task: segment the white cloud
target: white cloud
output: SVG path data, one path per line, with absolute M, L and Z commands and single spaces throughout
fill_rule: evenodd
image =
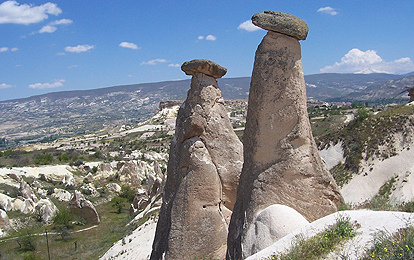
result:
M 52 33 L 56 31 L 57 29 L 57 27 L 50 25 L 45 25 L 47 26 L 44 26 L 37 32 L 42 33 Z
M 57 20 L 49 24 L 54 25 L 65 25 L 73 23 L 74 22 L 70 19 L 59 19 L 61 20 Z
M 76 68 L 80 66 L 78 65 L 72 65 L 68 66 L 69 69 Z
M 69 19 L 61 19 L 50 23 L 44 26 L 38 31 L 36 32 L 41 33 L 51 33 L 55 32 L 58 28 L 57 29 L 56 25 L 65 25 L 73 23 L 73 21 Z M 33 34 L 35 33 L 30 33 Z
M 331 72 L 340 73 L 381 73 L 398 74 L 402 74 L 414 71 L 414 64 L 410 58 L 406 57 L 398 59 L 394 61 L 389 62 L 385 61 L 373 50 L 362 51 L 356 48 L 351 50 L 346 54 L 342 57 L 340 62 L 337 62 L 333 65 L 327 66 L 319 70 L 323 73 L 333 73 Z
M 1 84 L 0 85 L 0 89 L 4 89 L 13 87 L 14 86 L 7 84 L 3 83 Z
M 333 8 L 329 6 L 325 7 L 322 7 L 317 10 L 317 12 L 322 12 L 320 13 L 328 14 L 333 16 L 338 14 L 338 12 Z
M 96 46 L 85 44 L 84 45 L 70 46 L 65 47 L 65 51 L 69 52 L 76 53 L 86 52 L 94 48 Z
M 172 67 L 180 67 L 180 64 L 170 64 L 167 66 Z
M 12 51 L 13 52 L 18 51 L 18 48 L 16 47 L 11 48 L 5 47 L 0 47 L 0 52 L 5 52 Z
M 240 24 L 237 28 L 237 29 L 241 30 L 245 30 L 249 32 L 251 32 L 256 31 L 260 29 L 260 27 L 255 26 L 252 22 L 251 20 L 246 20 L 246 21 Z
M 52 83 L 38 83 L 32 84 L 28 86 L 29 88 L 38 89 L 47 89 L 61 87 L 64 85 L 62 84 L 66 81 L 63 79 L 59 79 L 61 80 L 56 80 Z
M 216 36 L 209 34 L 211 35 L 206 36 L 206 38 L 205 39 L 210 41 L 214 41 L 218 38 Z
M 136 44 L 128 42 L 121 42 L 119 45 L 120 47 L 132 49 L 140 49 Z
M 215 36 L 210 34 L 210 35 L 205 36 L 207 37 L 202 36 L 198 36 L 198 38 L 196 39 L 201 40 L 205 40 L 203 39 L 211 41 L 214 41 L 218 38 Z
M 0 24 L 12 23 L 15 24 L 22 24 L 26 25 L 40 22 L 48 18 L 48 15 L 59 15 L 63 11 L 55 4 L 49 2 L 39 6 L 35 6 L 26 4 L 20 4 L 16 1 L 6 1 L 0 4 Z
M 155 65 L 159 63 L 165 63 L 168 61 L 164 59 L 153 59 L 155 60 L 151 60 L 147 62 L 143 62 L 139 65 Z

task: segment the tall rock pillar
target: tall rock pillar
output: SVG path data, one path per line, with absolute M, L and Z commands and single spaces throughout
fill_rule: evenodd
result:
M 299 212 L 309 221 L 313 221 L 337 210 L 337 205 L 343 201 L 337 186 L 321 160 L 312 134 L 307 112 L 305 83 L 302 69 L 300 40 L 306 39 L 308 27 L 304 21 L 290 14 L 270 11 L 253 15 L 252 22 L 256 25 L 269 31 L 257 48 L 251 81 L 246 126 L 244 136 L 244 163 L 237 194 L 237 198 L 229 228 L 227 259 L 243 259 L 251 254 L 242 246 L 246 241 L 246 233 L 254 222 L 257 215 L 268 206 L 275 204 L 280 204 L 288 206 Z
M 221 93 L 216 80 L 226 73 L 226 69 L 209 60 L 192 60 L 183 64 L 181 68 L 188 75 L 192 75 L 191 86 L 186 100 L 180 108 L 177 116 L 175 136 L 171 143 L 166 182 L 163 197 L 163 201 L 154 241 L 151 259 L 179 259 L 188 260 L 208 258 L 219 259 L 225 259 L 228 225 L 236 197 L 236 192 L 243 161 L 243 148 L 242 144 L 234 132 L 226 111 Z

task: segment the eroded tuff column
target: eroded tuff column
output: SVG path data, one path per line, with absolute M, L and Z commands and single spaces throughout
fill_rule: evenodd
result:
M 236 198 L 236 192 L 243 161 L 242 144 L 234 132 L 226 111 L 221 93 L 216 80 L 226 74 L 226 69 L 209 60 L 193 60 L 183 64 L 181 68 L 188 75 L 192 75 L 191 87 L 187 94 L 187 98 L 180 108 L 177 116 L 175 136 L 171 143 L 166 182 L 163 197 L 163 201 L 154 241 L 151 259 L 161 259 L 165 253 L 165 259 L 203 259 L 203 257 L 218 259 L 225 259 L 228 225 L 230 217 Z
M 251 82 L 246 126 L 244 136 L 244 164 L 238 189 L 237 198 L 229 228 L 227 259 L 243 259 L 251 254 L 242 246 L 246 241 L 246 232 L 251 226 L 259 212 L 273 204 L 280 204 L 288 206 L 298 211 L 309 221 L 313 221 L 337 210 L 337 205 L 343 201 L 336 184 L 322 162 L 313 138 L 307 112 L 305 83 L 302 69 L 300 41 L 306 39 L 308 27 L 304 21 L 290 14 L 268 11 L 253 15 L 252 20 L 254 24 L 267 30 L 267 34 L 263 39 L 256 52 Z

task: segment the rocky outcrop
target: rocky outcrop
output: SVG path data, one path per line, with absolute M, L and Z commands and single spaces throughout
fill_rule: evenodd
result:
M 93 224 L 99 224 L 100 222 L 99 216 L 98 213 L 92 203 L 84 198 L 84 197 L 79 191 L 75 190 L 72 198 L 70 202 L 69 203 L 69 208 L 74 214 L 75 215 L 80 217 L 86 219 L 88 223 Z
M 263 14 L 257 14 L 252 17 L 268 17 L 264 20 L 253 18 L 255 24 L 265 29 L 270 29 L 258 47 L 256 53 L 250 88 L 249 101 L 244 138 L 244 164 L 239 184 L 236 203 L 229 228 L 228 247 L 227 259 L 240 259 L 245 258 L 250 254 L 243 245 L 246 241 L 246 232 L 251 228 L 258 213 L 272 204 L 280 204 L 288 206 L 296 210 L 309 221 L 316 220 L 337 210 L 337 205 L 343 202 L 339 189 L 320 158 L 311 130 L 307 112 L 305 86 L 301 60 L 301 50 L 298 39 L 306 38 L 307 30 L 306 24 L 298 18 L 292 19 L 285 19 L 288 15 L 279 15 L 273 11 Z M 269 26 L 269 21 L 276 26 Z M 291 28 L 297 26 L 301 28 Z
M 213 62 L 205 60 L 193 60 L 182 65 L 182 70 L 188 75 L 192 75 L 191 86 L 187 96 L 187 100 L 181 105 L 177 118 L 175 135 L 171 144 L 166 181 L 163 197 L 163 201 L 154 241 L 151 259 L 181 259 L 202 259 L 207 256 L 216 259 L 223 259 L 225 255 L 227 232 L 227 223 L 235 202 L 237 185 L 242 165 L 242 145 L 232 129 L 216 79 L 224 75 L 227 70 Z
M 407 89 L 408 93 L 408 95 L 410 98 L 409 102 L 410 102 L 414 101 L 414 87 L 410 87 L 412 88 Z
M 309 223 L 302 215 L 292 208 L 284 205 L 274 204 L 260 211 L 250 227 L 246 232 L 246 238 L 243 247 L 243 251 L 245 251 L 247 255 L 252 255 L 271 245 L 283 237 L 295 230 L 309 224 Z
M 48 199 L 42 199 L 40 200 L 39 200 L 35 207 L 34 211 L 34 215 L 38 220 L 43 222 L 46 223 L 51 223 L 54 217 L 58 211 L 58 209 L 53 203 L 53 202 Z

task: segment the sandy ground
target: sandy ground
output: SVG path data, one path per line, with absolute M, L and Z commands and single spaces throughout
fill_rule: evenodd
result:
M 49 175 L 64 176 L 71 173 L 68 169 L 70 167 L 67 165 L 54 165 L 52 166 L 28 167 L 22 167 L 4 168 L 0 168 L 0 176 L 4 176 L 8 174 L 16 174 L 17 176 L 21 176 L 38 178 L 40 174 Z
M 342 146 L 342 142 L 338 142 L 336 145 L 328 147 L 328 148 L 318 151 L 321 157 L 326 164 L 327 168 L 330 169 L 337 165 L 340 161 L 341 162 L 343 163 L 345 159 L 344 159 Z
M 355 175 L 351 181 L 342 188 L 341 192 L 344 198 L 347 203 L 360 203 L 377 194 L 381 186 L 387 181 L 394 176 L 398 176 L 395 191 L 391 197 L 391 199 L 395 202 L 409 201 L 414 198 L 414 174 L 410 174 L 414 172 L 414 149 L 400 151 L 398 155 L 389 158 L 385 160 L 376 159 L 369 165 L 364 166 L 361 174 Z
M 339 216 L 349 216 L 352 221 L 356 221 L 360 226 L 357 231 L 358 235 L 339 248 L 328 256 L 327 259 L 342 259 L 341 256 L 348 256 L 344 259 L 357 259 L 362 257 L 364 249 L 371 246 L 374 234 L 380 231 L 385 231 L 390 233 L 394 233 L 400 228 L 405 227 L 409 224 L 414 223 L 414 213 L 395 212 L 373 211 L 361 210 L 363 211 L 344 211 L 335 213 L 313 222 L 306 226 L 295 231 L 284 237 L 272 245 L 254 255 L 247 258 L 246 260 L 253 260 L 266 259 L 273 254 L 283 252 L 290 248 L 295 237 L 302 234 L 306 239 L 324 230 L 327 226 L 335 223 Z
M 152 245 L 155 234 L 156 224 L 156 220 L 149 220 L 144 224 L 138 228 L 139 229 L 134 230 L 132 234 L 117 242 L 99 259 L 102 260 L 113 260 L 117 259 L 128 260 L 145 260 L 149 259 L 152 249 Z

